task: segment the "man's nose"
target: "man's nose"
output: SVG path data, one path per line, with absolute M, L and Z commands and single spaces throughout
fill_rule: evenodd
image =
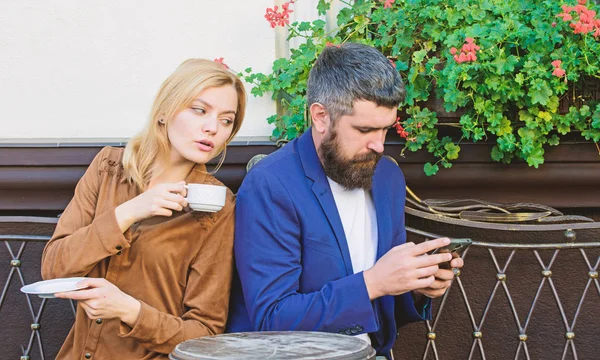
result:
M 203 132 L 211 134 L 213 134 L 217 132 L 218 121 L 216 117 L 217 116 L 209 116 L 205 117 L 206 121 L 204 123 L 202 127 Z
M 384 149 L 385 133 L 384 135 L 375 137 L 369 142 L 367 146 L 368 148 L 369 149 L 378 153 L 383 153 Z

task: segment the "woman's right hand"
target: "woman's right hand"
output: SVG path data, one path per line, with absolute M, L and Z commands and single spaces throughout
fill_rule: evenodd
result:
M 115 214 L 120 229 L 124 232 L 134 223 L 154 216 L 164 216 L 168 217 L 172 216 L 173 211 L 182 211 L 188 204 L 184 196 L 186 196 L 185 181 L 181 181 L 176 183 L 170 183 L 158 184 L 132 199 L 116 207 Z

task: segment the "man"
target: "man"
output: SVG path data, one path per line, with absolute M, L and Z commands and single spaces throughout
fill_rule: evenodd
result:
M 379 355 L 389 357 L 399 327 L 410 322 L 430 318 L 430 298 L 442 296 L 454 276 L 451 270 L 439 269 L 438 264 L 450 261 L 452 267 L 463 267 L 462 259 L 446 254 L 427 254 L 433 250 L 449 243 L 449 239 L 438 239 L 419 244 L 407 243 L 404 223 L 405 181 L 397 165 L 382 156 L 386 131 L 396 123 L 398 105 L 406 95 L 401 79 L 386 57 L 370 46 L 349 43 L 336 47 L 327 47 L 316 61 L 309 75 L 307 98 L 313 125 L 305 134 L 259 162 L 247 175 L 238 193 L 234 247 L 238 276 L 235 280 L 229 317 L 228 332 L 297 330 L 333 332 L 359 336 L 371 343 Z

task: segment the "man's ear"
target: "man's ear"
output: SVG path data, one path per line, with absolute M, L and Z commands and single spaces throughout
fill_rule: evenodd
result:
M 330 117 L 329 113 L 323 105 L 319 103 L 313 103 L 310 107 L 309 111 L 311 115 L 313 127 L 318 133 L 323 134 L 329 127 L 330 121 Z

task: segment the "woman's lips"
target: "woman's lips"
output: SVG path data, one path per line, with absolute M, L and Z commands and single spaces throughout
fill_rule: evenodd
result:
M 203 140 L 201 141 L 196 141 L 197 146 L 201 151 L 208 152 L 212 151 L 214 147 L 214 145 L 211 141 Z

